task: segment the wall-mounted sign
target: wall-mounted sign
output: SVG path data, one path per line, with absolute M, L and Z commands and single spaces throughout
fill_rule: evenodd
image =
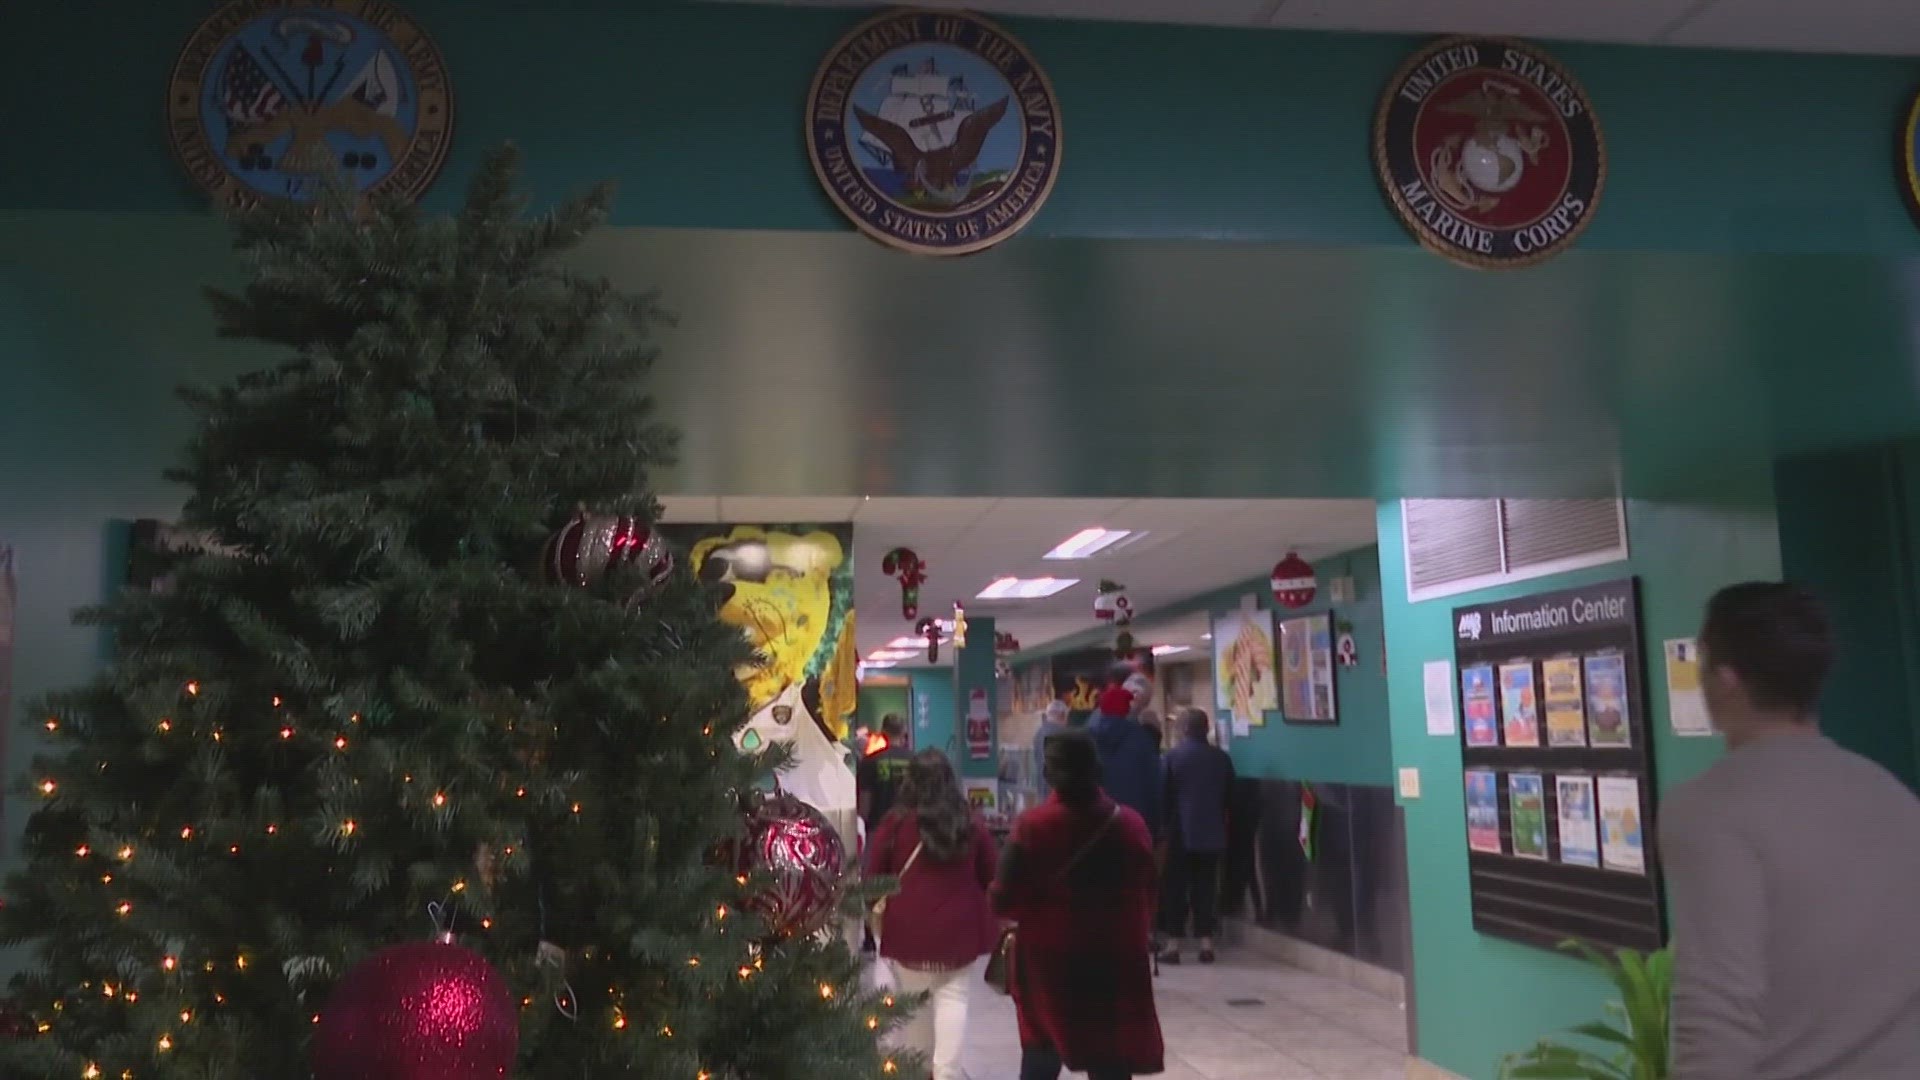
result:
M 902 10 L 883 13 L 856 27 L 837 44 L 818 69 L 806 105 L 806 138 L 813 169 L 833 202 L 864 233 L 890 246 L 921 254 L 957 255 L 981 251 L 1011 237 L 1028 223 L 1050 194 L 1060 169 L 1060 106 L 1046 75 L 1019 41 L 988 21 L 964 12 Z
M 1602 133 L 1586 93 L 1573 76 L 1542 51 L 1518 41 L 1459 36 L 1434 42 L 1411 57 L 1388 84 L 1378 106 L 1374 136 L 1376 170 L 1397 215 L 1427 248 L 1465 266 L 1496 269 L 1528 266 L 1550 257 L 1572 244 L 1593 218 L 1604 185 L 1606 162 Z
M 384 0 L 318 0 L 297 4 L 234 0 L 216 9 L 193 33 L 177 61 L 168 85 L 167 117 L 170 143 L 189 175 L 223 205 L 242 208 L 267 200 L 312 201 L 336 171 L 364 192 L 414 199 L 430 185 L 442 166 L 451 141 L 452 101 L 447 68 L 439 50 L 416 23 Z

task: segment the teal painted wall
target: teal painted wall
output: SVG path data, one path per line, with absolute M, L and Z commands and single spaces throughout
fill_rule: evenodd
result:
M 1781 568 L 1774 509 L 1764 497 L 1749 506 L 1706 507 L 1630 502 L 1628 506 L 1630 561 L 1414 605 L 1407 600 L 1399 503 L 1381 503 L 1378 521 L 1384 619 L 1390 658 L 1388 687 L 1395 765 L 1421 771 L 1421 798 L 1404 801 L 1414 949 L 1413 977 L 1420 1056 L 1471 1080 L 1494 1080 L 1498 1058 L 1550 1032 L 1600 1017 L 1609 988 L 1576 962 L 1478 934 L 1471 929 L 1460 743 L 1457 736 L 1429 736 L 1425 730 L 1422 667 L 1427 660 L 1452 659 L 1451 610 L 1456 606 L 1634 575 L 1639 576 L 1642 630 L 1648 649 L 1655 768 L 1662 791 L 1702 770 L 1721 750 L 1720 740 L 1672 737 L 1658 651 L 1664 639 L 1693 636 L 1706 600 L 1718 587 L 1741 580 L 1779 578 Z
M 944 750 L 957 766 L 964 760 L 965 748 L 961 743 L 957 726 L 957 702 L 953 670 L 949 668 L 912 669 L 908 673 L 912 694 L 912 717 L 914 745 L 916 749 L 935 748 Z
M 1782 460 L 1775 470 L 1782 566 L 1787 578 L 1814 591 L 1829 608 L 1839 652 L 1822 703 L 1822 726 L 1837 742 L 1873 759 L 1920 791 L 1920 537 L 1920 441 L 1907 441 Z
M 831 230 L 846 229 L 817 189 L 801 144 L 800 111 L 817 63 L 858 14 L 670 0 L 564 0 L 406 0 L 446 54 L 456 94 L 456 135 L 447 177 L 429 200 L 443 206 L 485 151 L 510 138 L 525 146 L 541 197 L 607 177 L 622 184 L 621 224 Z M 1379 197 L 1366 149 L 1378 92 L 1415 43 L 1412 38 L 1009 19 L 1052 77 L 1064 108 L 1064 175 L 1032 230 L 1043 236 L 1259 238 L 1313 245 L 1413 245 Z M 1552 50 L 1587 86 L 1607 138 L 1610 168 L 1604 202 L 1581 247 L 1587 250 L 1915 252 L 1920 244 L 1892 180 L 1893 124 L 1913 92 L 1914 66 L 1905 59 L 1646 49 L 1564 44 Z M 98 33 L 99 5 L 18 5 L 0 42 L 0 101 L 36 101 L 60 85 L 59 107 L 17 110 L 7 124 L 10 168 L 0 171 L 0 208 L 172 210 L 202 206 L 169 156 L 162 120 L 163 88 L 181 41 L 209 9 L 206 0 L 153 0 L 115 6 L 113 33 Z
M 1336 667 L 1335 674 L 1339 723 L 1333 726 L 1288 724 L 1278 712 L 1267 713 L 1265 726 L 1252 728 L 1250 738 L 1234 738 L 1230 751 L 1240 775 L 1387 787 L 1392 781 L 1392 753 L 1387 680 L 1381 665 L 1384 646 L 1378 551 L 1372 546 L 1314 563 L 1320 591 L 1314 602 L 1303 609 L 1277 611 L 1277 618 L 1332 611 L 1337 623 L 1350 623 L 1360 653 L 1355 667 Z M 1258 579 L 1235 591 L 1234 601 L 1210 607 L 1211 611 L 1231 610 L 1246 591 L 1255 591 L 1263 608 L 1275 608 L 1267 579 Z M 1330 601 L 1332 579 L 1350 575 L 1355 585 L 1354 601 L 1336 605 Z

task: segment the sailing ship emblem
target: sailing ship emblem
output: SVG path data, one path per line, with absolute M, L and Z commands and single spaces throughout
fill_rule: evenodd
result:
M 417 25 L 380 0 L 319 0 L 309 5 L 266 9 L 248 0 L 235 0 L 203 21 L 181 54 L 169 85 L 169 134 L 177 155 L 192 177 L 224 205 L 243 207 L 265 200 L 312 201 L 330 176 L 341 175 L 361 191 L 416 198 L 435 178 L 449 148 L 452 116 L 448 77 L 440 53 Z
M 1060 143 L 1058 103 L 1043 72 L 1019 43 L 988 21 L 960 12 L 901 11 L 883 14 L 857 27 L 830 53 L 816 77 L 807 107 L 809 153 L 817 174 L 833 201 L 861 230 L 887 244 L 920 253 L 959 254 L 982 250 L 1018 232 L 1042 206 L 1057 176 Z
M 1520 267 L 1535 264 L 1570 246 L 1592 220 L 1606 175 L 1604 144 L 1589 99 L 1572 75 L 1541 51 L 1523 43 L 1498 39 L 1450 38 L 1436 42 L 1412 56 L 1383 92 L 1375 127 L 1375 166 L 1395 211 L 1423 245 L 1456 262 L 1482 268 Z

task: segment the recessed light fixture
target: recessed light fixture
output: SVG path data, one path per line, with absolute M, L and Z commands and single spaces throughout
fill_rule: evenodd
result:
M 1079 583 L 1079 579 L 1046 577 L 1027 579 L 1012 577 L 1003 577 L 994 581 L 977 594 L 977 599 L 989 600 L 1038 599 L 1053 596 Z
M 1043 558 L 1051 560 L 1072 560 L 1089 558 L 1139 534 L 1129 530 L 1117 530 L 1098 527 L 1090 527 L 1074 534 L 1045 554 Z
M 898 662 L 891 660 L 869 660 L 864 662 L 862 666 L 867 669 L 883 669 L 895 667 Z
M 1211 632 L 1200 634 L 1201 640 L 1211 641 L 1214 635 Z
M 1153 656 L 1164 656 L 1182 653 L 1189 651 L 1191 647 L 1184 645 L 1163 644 L 1152 647 L 1151 652 Z

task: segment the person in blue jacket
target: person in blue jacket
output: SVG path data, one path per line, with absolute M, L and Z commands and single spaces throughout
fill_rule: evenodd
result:
M 1096 711 L 1085 727 L 1095 744 L 1102 771 L 1104 791 L 1113 800 L 1136 811 L 1145 822 L 1157 845 L 1162 837 L 1162 801 L 1163 787 L 1158 744 L 1152 734 L 1137 721 L 1133 712 L 1134 694 L 1121 685 L 1113 684 L 1102 692 L 1096 701 Z

